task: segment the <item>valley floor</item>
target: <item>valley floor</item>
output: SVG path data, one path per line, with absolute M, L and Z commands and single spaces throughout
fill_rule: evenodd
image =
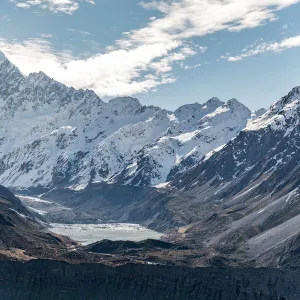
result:
M 52 223 L 49 229 L 54 233 L 64 235 L 69 237 L 83 245 L 87 245 L 92 243 L 106 239 L 114 241 L 122 240 L 137 241 L 141 241 L 147 239 L 160 239 L 162 236 L 162 234 L 148 229 L 139 225 L 135 224 L 125 224 L 119 223 L 113 224 L 62 224 Z

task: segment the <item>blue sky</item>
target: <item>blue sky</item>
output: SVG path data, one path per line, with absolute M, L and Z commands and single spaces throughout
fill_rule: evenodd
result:
M 300 84 L 299 68 L 298 64 L 300 51 L 300 0 L 167 0 L 163 1 L 85 0 L 2 0 L 0 4 L 0 50 L 26 74 L 41 70 L 56 79 L 76 88 L 92 88 L 105 100 L 118 96 L 130 95 L 138 97 L 142 103 L 157 105 L 172 110 L 184 103 L 203 102 L 215 95 L 224 101 L 235 97 L 253 110 L 262 107 L 267 107 L 280 97 L 288 93 L 291 88 Z

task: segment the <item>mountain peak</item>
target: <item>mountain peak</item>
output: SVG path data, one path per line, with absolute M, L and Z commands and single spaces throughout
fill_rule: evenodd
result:
M 207 101 L 206 104 L 209 105 L 214 105 L 221 106 L 225 103 L 222 101 L 217 97 L 213 97 Z
M 253 113 L 252 119 L 261 117 L 263 115 L 267 112 L 267 109 L 263 108 L 259 109 L 254 112 Z
M 261 116 L 261 118 L 257 118 L 248 124 L 247 129 L 251 131 L 258 130 L 263 128 L 270 127 L 274 130 L 285 130 L 294 128 L 299 125 L 300 119 L 300 86 L 294 88 L 285 96 L 281 98 L 272 105 L 271 106 L 266 113 Z
M 2 74 L 7 72 L 14 71 L 18 71 L 16 72 L 21 73 L 17 67 L 12 63 L 10 61 L 2 51 L 0 49 L 0 60 L 1 72 Z M 1 77 L 1 73 L 0 75 Z
M 134 105 L 141 106 L 141 104 L 137 98 L 129 97 L 116 97 L 118 98 L 114 98 L 109 101 L 109 104 L 114 105 L 122 104 L 129 105 Z
M 300 86 L 296 86 L 298 87 L 293 88 L 287 95 L 278 100 L 275 104 L 271 106 L 270 110 L 279 112 L 281 110 L 287 105 L 291 104 L 293 101 L 298 100 L 299 100 L 300 96 Z
M 50 77 L 43 72 L 41 71 L 37 72 L 31 73 L 28 75 L 28 80 L 33 80 L 34 82 L 39 81 L 46 81 L 53 80 Z
M 234 110 L 238 109 L 247 110 L 245 111 L 249 112 L 249 116 L 251 116 L 251 111 L 247 108 L 249 107 L 247 107 L 236 99 L 237 98 L 231 98 L 233 99 L 228 100 L 226 104 L 224 105 L 227 106 L 229 109 Z
M 236 106 L 243 105 L 235 98 L 233 98 L 227 101 L 227 105 L 232 106 Z
M 115 115 L 123 114 L 130 115 L 135 114 L 139 112 L 143 106 L 142 105 L 137 98 L 129 97 L 116 97 L 118 98 L 111 99 L 108 103 L 108 104 L 107 108 L 111 110 Z
M 4 62 L 5 61 L 7 61 L 7 59 L 4 53 L 0 50 L 0 64 Z
M 174 114 L 178 119 L 179 121 L 186 120 L 193 118 L 200 119 L 205 116 L 205 115 L 214 111 L 219 107 L 223 105 L 224 103 L 217 98 L 213 97 L 203 104 L 199 104 L 198 102 L 191 104 L 187 104 L 183 105 L 177 109 L 176 110 Z

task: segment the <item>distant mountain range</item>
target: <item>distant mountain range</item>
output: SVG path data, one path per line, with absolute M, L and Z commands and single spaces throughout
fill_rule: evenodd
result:
M 0 181 L 3 185 L 24 188 L 41 186 L 45 187 L 68 186 L 79 189 L 92 182 L 103 182 L 127 184 L 138 186 L 152 186 L 161 185 L 197 165 L 206 154 L 230 141 L 245 127 L 250 119 L 255 119 L 262 111 L 252 114 L 249 109 L 234 99 L 224 103 L 215 97 L 203 104 L 196 103 L 185 105 L 172 112 L 153 106 L 143 106 L 137 99 L 128 97 L 113 99 L 107 103 L 103 102 L 93 91 L 70 88 L 50 78 L 42 72 L 24 76 L 2 53 L 0 59 Z

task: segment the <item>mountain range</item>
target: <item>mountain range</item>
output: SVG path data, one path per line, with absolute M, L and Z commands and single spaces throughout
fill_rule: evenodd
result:
M 52 79 L 42 72 L 25 76 L 1 53 L 0 64 L 0 115 L 2 121 L 0 127 L 0 180 L 4 185 L 18 188 L 67 186 L 79 189 L 92 182 L 103 182 L 139 186 L 153 186 L 160 185 L 172 180 L 178 175 L 196 166 L 205 155 L 216 148 L 224 145 L 232 139 L 246 126 L 249 119 L 258 117 L 237 100 L 231 99 L 225 103 L 214 97 L 203 104 L 196 103 L 184 105 L 173 112 L 152 106 L 144 106 L 135 98 L 126 97 L 113 99 L 106 104 L 93 91 L 70 88 Z
M 300 207 L 299 189 L 300 109 L 300 88 L 296 87 L 266 110 L 252 112 L 234 98 L 224 103 L 215 97 L 202 104 L 197 103 L 184 105 L 173 112 L 152 106 L 143 106 L 137 99 L 128 97 L 113 99 L 107 103 L 101 100 L 93 91 L 72 89 L 40 73 L 25 76 L 2 55 L 0 59 L 0 113 L 2 121 L 0 127 L 0 179 L 2 184 L 28 196 L 39 197 L 47 201 L 36 201 L 29 197 L 21 197 L 26 205 L 34 211 L 44 210 L 43 220 L 55 222 L 130 222 L 168 233 L 168 241 L 178 241 L 203 251 L 205 259 L 198 263 L 206 264 L 215 257 L 221 257 L 223 263 L 242 265 L 253 264 L 264 266 L 299 268 L 298 258 Z

